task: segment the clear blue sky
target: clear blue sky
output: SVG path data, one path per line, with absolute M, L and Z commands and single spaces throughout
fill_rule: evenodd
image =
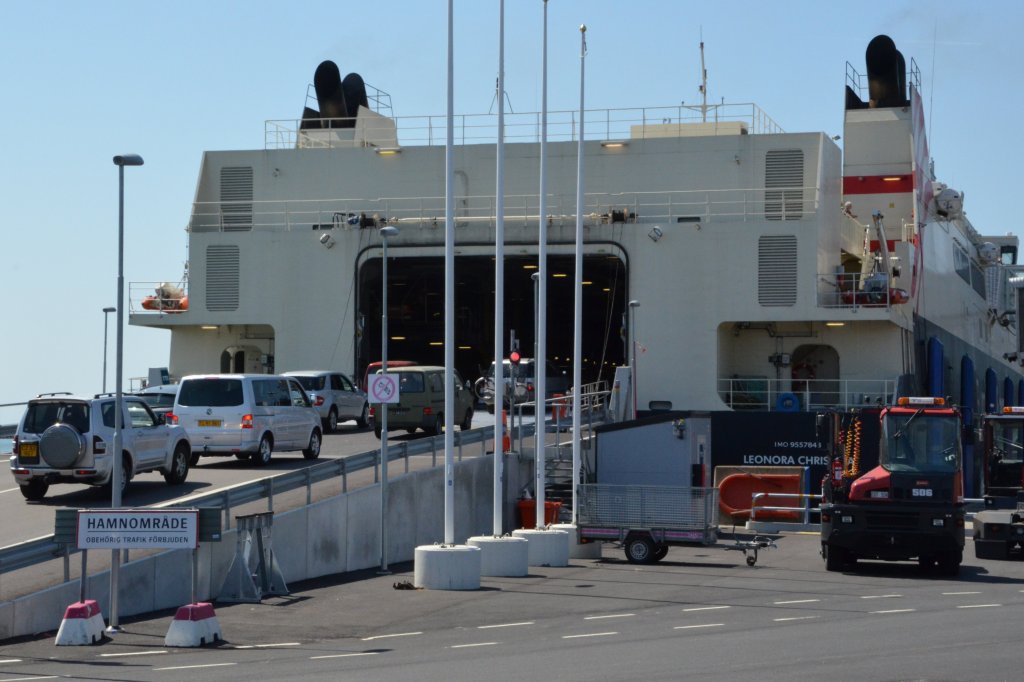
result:
M 0 403 L 22 401 L 42 391 L 97 392 L 102 385 L 103 307 L 115 304 L 117 263 L 117 170 L 111 156 L 128 152 L 143 155 L 145 166 L 126 169 L 125 281 L 180 281 L 187 256 L 185 226 L 190 214 L 201 155 L 205 149 L 262 149 L 264 120 L 298 118 L 316 66 L 327 58 L 391 94 L 396 116 L 445 114 L 446 0 L 347 2 L 313 0 L 294 4 L 261 1 L 77 2 L 0 0 L 4 144 L 0 172 L 3 224 L 0 233 Z M 662 0 L 551 0 L 549 4 L 549 109 L 578 108 L 578 25 L 588 24 L 587 109 L 698 103 L 699 41 L 703 30 L 711 101 L 755 102 L 787 131 L 841 132 L 845 62 L 863 71 L 864 48 L 874 35 L 887 32 L 922 71 L 930 141 L 939 179 L 964 192 L 966 212 L 983 235 L 1018 230 L 1021 138 L 1018 127 L 1024 104 L 1024 3 L 1007 1 L 974 3 L 920 0 L 880 2 L 744 1 L 703 3 Z M 491 106 L 497 67 L 497 0 L 456 0 L 456 113 L 486 113 Z M 541 0 L 506 1 L 506 90 L 514 112 L 539 111 Z M 169 333 L 125 326 L 125 378 L 168 363 Z M 0 409 L 0 424 L 16 422 L 23 409 Z M 108 389 L 113 389 L 113 315 L 111 319 Z

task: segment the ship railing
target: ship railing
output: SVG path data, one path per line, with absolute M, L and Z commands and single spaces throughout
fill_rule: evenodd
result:
M 129 314 L 179 315 L 188 310 L 188 282 L 146 282 L 129 282 L 128 308 Z
M 585 140 L 626 142 L 650 138 L 750 134 L 778 134 L 785 131 L 755 103 L 720 103 L 720 104 L 586 110 L 583 119 Z M 302 119 L 280 119 L 265 121 L 265 149 L 284 149 L 300 147 L 353 147 L 353 140 L 335 136 L 307 135 L 311 131 L 302 129 Z M 446 144 L 447 119 L 446 115 L 392 117 L 401 146 L 439 146 Z M 455 144 L 494 144 L 498 137 L 497 113 L 455 115 L 453 126 Z M 541 112 L 516 113 L 504 112 L 504 140 L 511 142 L 539 142 L 541 135 Z M 547 141 L 578 141 L 581 116 L 577 110 L 548 111 L 547 120 Z M 335 130 L 355 129 L 356 119 L 317 119 L 320 126 Z
M 719 397 L 733 410 L 812 411 L 831 408 L 847 409 L 885 404 L 889 401 L 896 388 L 896 380 L 821 379 L 808 377 L 797 366 L 791 369 L 792 377 L 785 379 L 770 379 L 763 376 L 723 377 L 718 380 Z
M 889 310 L 894 306 L 907 303 L 908 292 L 891 286 L 889 281 L 883 274 L 834 273 L 817 273 L 817 307 L 853 310 L 862 309 Z
M 851 63 L 846 62 L 846 80 L 847 84 L 862 101 L 867 102 L 869 99 L 869 88 L 868 75 L 860 73 Z M 921 71 L 914 58 L 911 58 L 909 67 L 905 75 L 907 83 L 912 85 L 916 90 L 921 91 Z
M 781 222 L 802 220 L 816 215 L 820 202 L 820 190 L 816 187 L 782 187 L 703 190 L 587 193 L 584 198 L 584 223 L 589 226 L 618 223 L 659 224 L 661 230 L 700 228 L 715 223 L 764 221 Z M 194 232 L 282 231 L 374 228 L 385 224 L 418 226 L 432 229 L 445 226 L 445 198 L 441 196 L 344 199 L 272 200 L 237 202 L 195 202 L 188 230 Z M 494 195 L 456 196 L 456 227 L 479 225 L 493 228 L 496 215 Z M 505 196 L 505 225 L 535 227 L 539 218 L 539 201 L 536 193 Z M 571 226 L 575 224 L 576 194 L 552 194 L 547 201 L 548 223 L 553 226 Z

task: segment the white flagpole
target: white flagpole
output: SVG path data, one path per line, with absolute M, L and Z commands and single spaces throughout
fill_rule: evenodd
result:
M 448 0 L 448 20 L 447 129 L 445 159 L 446 174 L 445 221 L 445 423 L 444 450 L 445 474 L 444 508 L 445 544 L 455 545 L 454 496 L 453 420 L 454 400 L 454 300 L 455 294 L 454 253 L 453 142 L 454 128 L 453 115 L 453 0 Z
M 538 253 L 539 268 L 536 340 L 536 356 L 534 360 L 535 386 L 535 482 L 536 528 L 546 526 L 545 493 L 545 433 L 546 391 L 547 279 L 547 199 L 546 195 L 547 97 L 547 0 L 543 0 L 542 96 L 540 155 L 539 221 Z
M 583 230 L 584 194 L 584 87 L 586 44 L 585 40 L 586 26 L 580 25 L 581 47 L 578 158 L 575 251 L 575 298 L 574 321 L 572 425 L 573 430 L 572 453 L 572 511 L 573 523 L 577 524 L 578 514 L 577 490 L 579 483 L 579 474 L 581 466 L 581 411 L 582 373 L 582 332 Z
M 504 446 L 503 417 L 504 378 L 503 374 L 504 296 L 504 81 L 504 0 L 499 0 L 499 57 L 497 87 L 498 119 L 497 144 L 496 190 L 495 205 L 496 214 L 495 227 L 495 314 L 494 347 L 495 368 L 494 379 L 494 398 L 495 416 L 493 466 L 493 534 L 500 537 L 503 533 L 502 522 L 502 490 Z

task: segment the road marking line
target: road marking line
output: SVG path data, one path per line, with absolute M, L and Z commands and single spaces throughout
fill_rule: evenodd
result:
M 804 599 L 802 600 L 778 601 L 772 603 L 775 605 L 787 605 L 791 604 L 812 603 L 819 602 L 821 599 Z
M 562 639 L 587 638 L 592 637 L 598 637 L 615 635 L 620 634 L 617 632 L 604 632 L 600 633 L 593 633 L 576 635 L 572 635 L 562 636 Z
M 424 634 L 421 632 L 409 632 L 407 633 L 400 633 L 381 635 L 362 638 L 361 641 L 370 641 L 380 639 L 399 637 L 419 635 Z
M 32 677 L 12 678 L 8 678 L 3 682 L 26 682 L 32 680 L 58 679 L 58 676 L 34 676 Z
M 17 663 L 22 662 L 22 659 L 6 659 L 4 660 L 0 660 L 0 664 L 6 664 Z
M 916 611 L 916 609 L 896 609 L 892 610 L 884 610 L 868 612 L 871 614 L 882 614 L 903 613 Z
M 476 643 L 457 645 L 453 645 L 449 647 L 453 649 L 463 648 L 478 647 L 496 645 L 499 643 L 497 642 L 484 642 L 480 643 Z
M 633 613 L 625 613 L 621 614 L 614 614 L 584 617 L 584 620 L 593 620 L 602 619 L 619 618 L 632 617 L 636 615 Z
M 675 626 L 674 629 L 679 630 L 706 628 L 719 627 L 724 626 L 724 623 L 717 623 L 713 624 L 690 625 L 684 626 Z
M 792 617 L 778 618 L 772 619 L 776 622 L 783 622 L 794 621 L 819 618 L 819 616 L 802 616 L 800 617 Z
M 904 595 L 898 594 L 884 594 L 882 595 L 868 595 L 859 597 L 862 599 L 879 599 L 896 598 L 900 598 Z
M 162 654 L 166 654 L 167 650 L 153 650 L 151 651 L 117 653 L 112 653 L 100 654 L 100 657 L 119 657 L 138 656 Z M 5 661 L 0 661 L 1 663 Z
M 301 642 L 287 642 L 285 643 L 274 643 L 250 645 L 242 645 L 231 647 L 234 649 L 246 649 L 267 648 L 282 647 L 301 646 Z
M 944 596 L 969 595 L 980 594 L 980 591 L 961 591 L 959 592 L 946 592 L 940 593 Z
M 519 622 L 500 624 L 478 626 L 478 629 L 489 629 L 496 628 L 513 627 L 531 625 L 536 623 L 533 621 L 527 621 L 525 622 Z
M 353 653 L 349 653 L 317 656 L 310 657 L 310 660 L 328 659 L 363 656 L 370 656 L 377 655 L 378 652 L 357 652 Z
M 715 606 L 695 607 L 682 609 L 683 612 L 693 612 L 711 610 L 727 609 L 731 607 L 727 605 L 717 605 Z
M 959 609 L 978 608 L 999 607 L 1003 604 L 998 604 L 992 603 L 994 604 L 984 604 L 966 605 L 962 605 L 955 607 Z
M 5 493 L 12 492 L 17 490 L 21 487 L 20 486 L 16 486 L 16 487 L 0 491 L 0 494 Z M 41 679 L 46 679 L 44 678 L 38 678 Z
M 191 669 L 206 668 L 232 666 L 237 665 L 235 662 L 228 662 L 224 663 L 203 664 L 197 665 L 180 666 L 157 668 L 152 669 L 155 671 L 163 671 L 176 670 Z

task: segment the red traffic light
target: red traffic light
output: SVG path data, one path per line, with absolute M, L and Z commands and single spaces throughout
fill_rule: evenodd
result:
M 518 351 L 514 351 L 509 355 L 510 362 L 514 365 L 519 365 L 521 357 Z

